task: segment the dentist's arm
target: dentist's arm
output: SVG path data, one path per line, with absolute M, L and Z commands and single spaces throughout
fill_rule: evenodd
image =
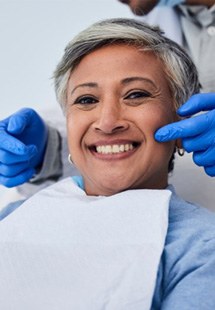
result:
M 1 184 L 7 187 L 13 187 L 27 182 L 35 173 L 37 168 L 42 164 L 48 137 L 48 129 L 45 123 L 39 115 L 32 109 L 28 108 L 24 108 L 5 119 L 0 122 L 0 184 Z
M 206 94 L 197 94 L 192 96 L 184 105 L 180 107 L 177 113 L 183 117 L 190 116 L 199 112 L 203 111 L 207 111 L 206 113 L 202 114 L 167 125 L 161 128 L 155 133 L 155 137 L 156 141 L 160 142 L 164 142 L 181 138 L 183 147 L 187 152 L 193 152 L 193 161 L 199 166 L 203 166 L 206 173 L 210 176 L 215 176 L 215 93 L 208 93 Z

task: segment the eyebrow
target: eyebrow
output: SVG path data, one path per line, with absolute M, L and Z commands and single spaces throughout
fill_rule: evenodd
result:
M 155 87 L 156 87 L 155 83 L 151 80 L 150 79 L 137 76 L 133 77 L 130 77 L 126 78 L 121 81 L 121 84 L 125 85 L 135 81 L 140 81 L 147 82 L 151 84 Z M 97 83 L 93 82 L 89 82 L 87 83 L 83 83 L 76 86 L 71 92 L 72 95 L 74 93 L 76 89 L 83 87 L 99 88 L 97 87 L 99 87 Z
M 72 95 L 76 89 L 82 87 L 92 87 L 93 88 L 98 87 L 98 84 L 93 82 L 88 82 L 90 83 L 85 83 L 77 85 L 71 92 Z
M 156 87 L 155 83 L 150 79 L 149 78 L 145 78 L 137 76 L 133 77 L 130 77 L 123 79 L 121 83 L 124 85 L 128 84 L 135 81 L 140 81 L 147 82 L 151 84 L 155 87 Z

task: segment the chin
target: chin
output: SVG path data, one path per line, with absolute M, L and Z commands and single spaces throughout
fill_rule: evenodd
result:
M 87 183 L 86 186 L 86 190 L 87 194 L 91 195 L 106 196 L 111 196 L 129 189 L 131 188 L 131 184 L 129 182 L 125 182 L 125 180 L 120 181 L 120 179 L 116 177 L 112 177 L 110 181 L 109 179 L 103 180 L 105 179 L 100 180 L 100 182 L 96 183 L 99 185 L 94 184 L 94 186 L 87 186 Z
M 140 6 L 134 7 L 132 8 L 131 6 L 131 11 L 132 11 L 134 15 L 139 16 L 143 16 L 148 14 L 148 13 L 152 11 L 156 4 L 154 4 L 153 0 L 152 3 L 148 3 L 143 6 L 145 7 Z
M 122 185 L 120 187 L 119 184 L 116 184 L 114 187 L 114 184 L 110 184 L 112 185 L 108 187 L 109 186 L 105 186 L 105 184 L 101 187 L 103 187 L 103 195 L 106 196 L 111 196 L 117 194 L 126 190 L 130 188 Z

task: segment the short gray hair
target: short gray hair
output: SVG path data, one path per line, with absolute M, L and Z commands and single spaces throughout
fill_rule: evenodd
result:
M 195 66 L 191 59 L 183 49 L 177 44 L 164 36 L 161 30 L 157 27 L 153 27 L 143 22 L 138 21 L 134 19 L 120 18 L 108 19 L 96 23 L 81 32 L 66 46 L 64 54 L 54 73 L 54 82 L 57 99 L 65 113 L 66 107 L 66 93 L 68 81 L 71 73 L 80 62 L 84 56 L 103 46 L 122 43 L 128 45 L 135 46 L 139 49 L 145 51 L 151 51 L 162 61 L 174 102 L 175 108 L 177 108 L 187 100 L 192 95 L 199 92 L 200 88 L 197 71 Z

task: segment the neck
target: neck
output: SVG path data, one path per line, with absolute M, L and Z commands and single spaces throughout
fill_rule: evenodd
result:
M 215 4 L 215 0 L 186 0 L 186 4 L 193 5 L 203 5 L 209 8 L 211 7 Z

